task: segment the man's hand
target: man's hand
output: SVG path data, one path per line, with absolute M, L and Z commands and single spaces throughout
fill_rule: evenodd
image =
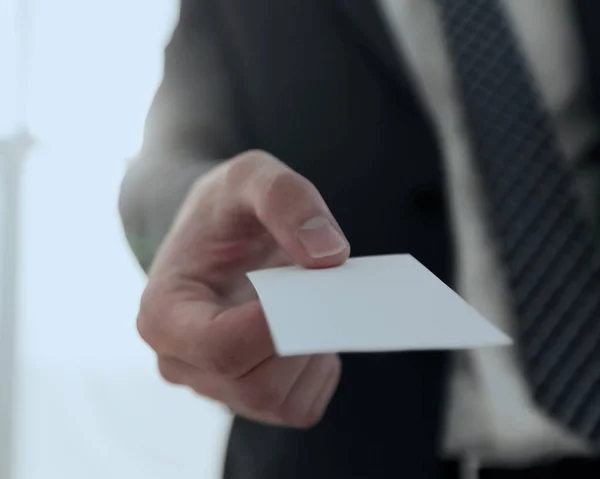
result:
M 342 371 L 338 355 L 301 356 L 282 358 L 276 356 L 263 311 L 254 290 L 244 274 L 249 270 L 296 263 L 309 268 L 325 268 L 342 264 L 349 257 L 349 245 L 316 188 L 308 181 L 269 155 L 261 152 L 250 152 L 219 166 L 203 177 L 194 185 L 156 257 L 149 273 L 149 281 L 142 298 L 137 327 L 144 340 L 157 352 L 160 373 L 168 382 L 189 386 L 200 394 L 223 402 L 236 413 L 261 422 L 302 428 L 312 426 L 320 420 L 337 386 Z

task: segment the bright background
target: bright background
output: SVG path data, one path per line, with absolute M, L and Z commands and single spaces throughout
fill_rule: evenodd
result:
M 116 208 L 119 184 L 127 159 L 140 145 L 143 120 L 162 71 L 162 50 L 171 32 L 178 6 L 176 0 L 34 0 L 31 7 L 31 57 L 27 84 L 15 73 L 17 34 L 15 27 L 19 0 L 0 0 L 0 137 L 11 132 L 19 120 L 18 94 L 27 86 L 27 123 L 40 144 L 28 157 L 23 169 L 20 249 L 20 294 L 18 302 L 14 473 L 12 479 L 212 479 L 218 477 L 229 418 L 220 407 L 160 381 L 152 354 L 137 336 L 134 317 L 145 279 L 125 244 Z

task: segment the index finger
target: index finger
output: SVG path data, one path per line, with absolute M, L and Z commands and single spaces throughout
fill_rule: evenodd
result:
M 267 234 L 284 250 L 295 263 L 311 268 L 331 267 L 341 264 L 349 257 L 349 245 L 339 226 L 316 188 L 307 180 L 273 157 L 261 152 L 250 152 L 218 167 L 195 185 L 180 211 L 156 259 L 152 271 L 162 275 L 174 271 L 183 272 L 212 285 L 219 282 L 214 280 L 227 281 L 228 272 L 232 270 L 239 274 L 238 267 L 257 251 L 251 249 L 257 247 L 256 239 Z
M 137 324 L 141 337 L 161 356 L 172 357 L 209 373 L 232 378 L 240 377 L 276 354 L 263 311 L 258 301 L 253 301 L 229 308 L 225 308 L 217 303 L 205 300 L 182 299 L 178 294 L 171 295 L 166 291 L 143 297 Z

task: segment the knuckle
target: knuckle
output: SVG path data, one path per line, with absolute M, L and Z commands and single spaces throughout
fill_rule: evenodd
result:
M 313 427 L 317 425 L 321 420 L 323 416 L 324 411 L 313 407 L 308 411 L 302 414 L 297 415 L 292 421 L 292 425 L 297 428 L 302 429 L 308 429 Z
M 167 359 L 162 358 L 158 357 L 158 368 L 160 376 L 167 382 L 171 384 L 180 385 L 184 384 L 180 368 L 171 361 Z
M 150 281 L 142 295 L 136 324 L 139 335 L 157 354 L 164 356 L 181 354 L 187 358 L 194 358 L 201 355 L 201 344 L 195 344 L 202 341 L 191 341 L 190 332 L 198 332 L 200 328 L 191 328 L 191 324 L 198 319 L 192 303 L 178 300 L 171 294 L 167 293 L 169 287 L 160 285 L 158 281 Z
M 143 341 L 152 347 L 153 342 L 154 344 L 154 338 L 153 340 L 154 334 L 150 322 L 146 316 L 140 312 L 137 317 L 136 323 L 136 327 L 139 335 Z
M 240 161 L 245 161 L 253 163 L 253 164 L 258 163 L 262 164 L 265 162 L 279 162 L 274 156 L 267 152 L 263 150 L 259 149 L 251 149 L 242 154 L 238 157 Z
M 205 359 L 205 369 L 210 373 L 229 380 L 242 381 L 245 374 L 252 369 L 262 352 L 262 346 L 261 339 L 252 321 L 240 321 L 239 311 L 229 310 L 216 320 L 208 322 L 202 330 L 202 337 L 200 349 Z
M 144 341 L 151 346 L 154 346 L 155 340 L 155 330 L 154 309 L 149 303 L 153 302 L 148 292 L 148 288 L 147 287 L 142 296 L 136 323 L 137 329 L 139 334 Z
M 228 162 L 225 171 L 225 183 L 233 187 L 238 187 L 252 174 L 259 168 L 261 168 L 269 164 L 277 164 L 280 162 L 274 157 L 265 151 L 259 150 L 250 150 L 235 157 Z
M 269 387 L 253 385 L 249 385 L 238 388 L 238 395 L 241 402 L 249 409 L 256 412 L 261 413 L 269 412 L 279 415 L 279 411 L 282 400 L 282 394 L 274 387 Z
M 221 347 L 217 349 L 215 348 L 209 352 L 208 368 L 210 373 L 226 378 L 234 378 L 241 374 L 243 366 L 243 362 L 236 353 L 236 351 Z
M 150 281 L 142 294 L 136 324 L 138 332 L 142 339 L 156 351 L 160 346 L 160 329 L 159 325 L 165 309 L 164 304 L 160 290 L 154 282 Z
M 318 406 L 312 405 L 308 410 L 296 406 L 292 406 L 295 402 L 293 399 L 288 397 L 280 407 L 277 412 L 280 418 L 287 424 L 295 428 L 304 429 L 313 427 L 321 420 L 324 411 L 318 409 Z
M 163 346 L 165 349 L 179 357 L 185 358 L 185 361 L 200 368 L 205 361 L 206 355 L 206 345 L 208 340 L 205 328 L 203 324 L 204 317 L 197 311 L 195 302 L 187 301 L 175 301 L 169 308 L 165 308 L 165 313 L 162 318 L 161 329 L 161 337 Z
M 279 171 L 272 176 L 265 191 L 266 196 L 279 198 L 289 196 L 297 196 L 305 195 L 312 186 L 308 180 L 301 175 L 291 170 L 285 170 Z
M 299 174 L 291 170 L 283 170 L 273 175 L 263 193 L 262 201 L 260 205 L 262 215 L 267 216 L 271 213 L 274 207 L 279 211 L 289 211 L 295 208 L 303 209 L 307 206 L 307 202 L 313 194 L 316 194 L 316 188 L 305 178 Z

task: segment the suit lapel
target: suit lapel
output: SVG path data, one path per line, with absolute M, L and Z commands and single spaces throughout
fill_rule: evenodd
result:
M 403 64 L 392 39 L 389 28 L 380 11 L 377 0 L 326 0 L 333 5 L 349 28 L 354 30 L 356 40 L 364 49 L 366 54 L 378 60 L 380 64 L 392 78 L 395 82 L 402 86 L 406 86 L 406 76 Z M 600 30 L 597 23 L 600 19 L 600 0 L 574 0 L 573 5 L 579 25 L 589 67 L 589 76 L 592 101 L 596 111 L 600 114 Z
M 403 84 L 405 80 L 405 72 L 398 52 L 395 46 L 387 24 L 380 11 L 377 0 L 326 0 L 333 4 L 334 8 L 338 10 L 347 26 L 354 30 L 356 39 L 364 49 L 365 53 L 375 58 L 386 71 L 395 81 Z

